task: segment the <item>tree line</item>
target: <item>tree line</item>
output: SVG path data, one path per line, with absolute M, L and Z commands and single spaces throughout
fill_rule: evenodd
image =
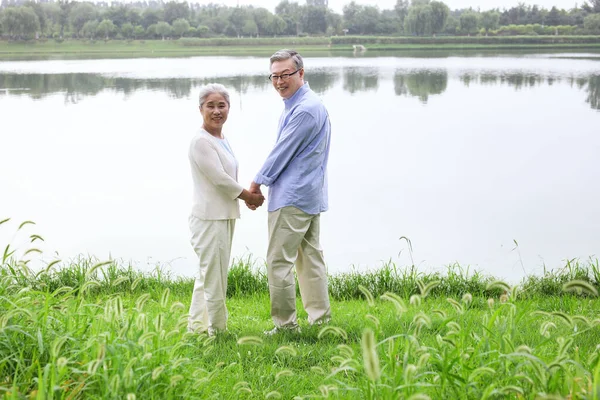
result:
M 495 9 L 484 11 L 469 9 L 451 10 L 443 1 L 429 0 L 397 0 L 394 9 L 381 9 L 377 6 L 361 5 L 353 1 L 345 5 L 340 15 L 328 8 L 327 0 L 306 0 L 305 4 L 283 0 L 276 6 L 274 13 L 265 8 L 252 6 L 232 7 L 216 4 L 203 5 L 172 1 L 167 2 L 152 0 L 127 3 L 86 2 L 62 0 L 2 0 L 0 4 L 0 36 L 9 39 L 71 38 L 86 39 L 160 39 L 190 37 L 256 37 L 338 35 L 403 35 L 407 36 L 464 35 L 600 34 L 600 0 L 591 0 L 567 10 L 554 7 L 550 9 L 522 4 L 508 9 Z

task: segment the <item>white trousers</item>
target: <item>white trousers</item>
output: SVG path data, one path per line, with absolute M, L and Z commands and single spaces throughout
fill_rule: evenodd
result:
M 279 327 L 293 327 L 297 325 L 296 306 L 296 290 L 293 269 L 295 263 L 303 305 L 308 315 L 308 320 L 310 324 L 325 322 L 332 318 L 328 293 L 327 274 L 323 253 L 319 243 L 320 231 L 320 214 L 310 215 L 295 207 L 285 207 L 273 212 L 269 212 L 268 218 L 269 230 L 269 242 L 267 254 L 268 277 L 271 303 L 271 315 L 275 325 Z
M 190 215 L 189 222 L 191 233 L 191 244 L 198 257 L 199 263 L 199 271 L 195 281 L 189 313 L 188 326 L 188 331 L 205 331 L 214 332 L 226 329 L 228 313 L 226 306 L 227 276 L 230 259 L 231 247 L 235 225 L 235 219 L 223 220 L 203 220 Z

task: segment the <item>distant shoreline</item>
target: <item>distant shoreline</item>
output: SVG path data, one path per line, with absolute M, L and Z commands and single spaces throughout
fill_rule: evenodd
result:
M 512 37 L 451 37 L 429 38 L 415 37 L 383 38 L 371 37 L 337 38 L 333 40 L 327 38 L 204 39 L 152 40 L 131 41 L 119 40 L 102 41 L 70 40 L 59 42 L 54 40 L 30 42 L 14 42 L 0 41 L 0 59 L 31 57 L 47 55 L 66 55 L 132 57 L 153 56 L 170 57 L 185 56 L 254 54 L 258 56 L 269 55 L 275 50 L 284 47 L 292 47 L 301 52 L 365 53 L 371 50 L 380 51 L 397 50 L 462 50 L 501 49 L 506 50 L 517 49 L 600 49 L 600 36 L 551 36 L 547 37 L 516 36 Z

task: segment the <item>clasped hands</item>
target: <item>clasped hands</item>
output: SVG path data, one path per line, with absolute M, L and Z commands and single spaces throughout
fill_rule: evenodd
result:
M 251 210 L 255 210 L 263 204 L 265 198 L 261 191 L 259 184 L 252 182 L 248 190 L 250 193 L 249 198 L 245 202 L 246 206 Z

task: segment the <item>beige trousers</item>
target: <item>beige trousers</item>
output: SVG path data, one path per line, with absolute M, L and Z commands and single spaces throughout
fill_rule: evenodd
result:
M 191 243 L 198 257 L 199 263 L 199 272 L 195 281 L 189 313 L 188 324 L 188 331 L 205 331 L 214 332 L 226 329 L 228 313 L 226 306 L 227 278 L 233 236 L 235 225 L 235 219 L 223 220 L 203 220 L 190 215 L 189 222 L 191 233 Z
M 269 242 L 267 254 L 268 276 L 271 304 L 271 315 L 276 327 L 293 327 L 297 325 L 295 280 L 293 270 L 295 264 L 303 305 L 308 315 L 308 320 L 310 324 L 325 322 L 331 318 L 327 279 L 327 272 L 322 250 L 319 243 L 320 229 L 320 214 L 310 215 L 294 207 L 285 207 L 273 212 L 269 212 L 268 218 L 269 232 Z

